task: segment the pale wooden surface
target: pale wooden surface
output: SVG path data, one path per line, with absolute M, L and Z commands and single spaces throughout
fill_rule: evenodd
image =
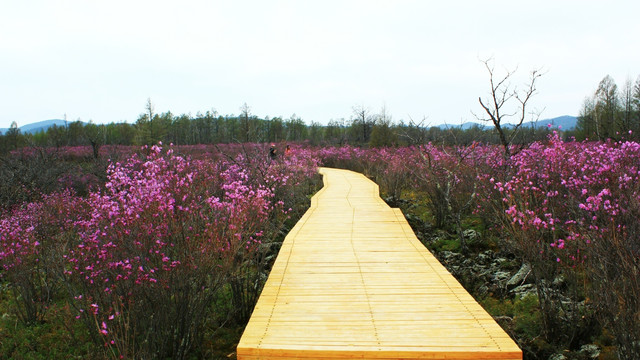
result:
M 379 197 L 377 185 L 360 174 L 344 170 L 320 168 L 326 186 L 313 197 L 310 208 L 287 236 L 246 329 L 237 348 L 238 359 L 341 359 L 349 358 L 370 359 L 522 359 L 522 352 L 513 341 L 417 239 L 400 211 L 389 207 Z

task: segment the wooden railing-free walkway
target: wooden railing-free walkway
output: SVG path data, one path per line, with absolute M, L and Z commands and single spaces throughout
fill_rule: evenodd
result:
M 313 197 L 311 207 L 286 237 L 266 284 L 237 348 L 238 359 L 446 359 L 522 359 L 521 350 L 491 317 L 417 239 L 400 211 L 389 207 L 380 199 L 377 185 L 360 174 L 344 170 L 321 168 L 325 186 Z

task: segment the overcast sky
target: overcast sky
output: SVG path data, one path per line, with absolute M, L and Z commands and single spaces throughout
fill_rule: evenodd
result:
M 494 57 L 497 71 L 517 69 L 513 85 L 523 84 L 531 70 L 544 67 L 546 74 L 539 80 L 538 93 L 531 104 L 542 112 L 542 118 L 577 114 L 585 97 L 591 94 L 603 77 L 609 73 L 620 87 L 628 77 L 635 81 L 640 73 L 639 21 L 640 1 L 477 1 L 300 1 L 157 1 L 114 0 L 106 1 L 0 0 L 0 127 L 8 127 L 13 120 L 20 126 L 33 122 L 64 117 L 98 123 L 135 122 L 150 97 L 156 112 L 195 113 L 214 109 L 221 114 L 238 114 L 241 106 L 246 102 L 254 115 L 289 118 L 294 113 L 308 123 L 351 117 L 353 106 L 364 106 L 375 114 L 384 106 L 394 121 L 425 118 L 433 125 L 442 123 L 457 124 L 475 119 L 472 112 L 481 113 L 477 98 L 489 91 L 488 74 L 480 60 Z

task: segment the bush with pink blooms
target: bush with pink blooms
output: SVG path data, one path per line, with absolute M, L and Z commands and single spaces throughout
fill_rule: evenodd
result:
M 448 234 L 458 246 L 450 249 L 471 250 L 464 232 L 471 226 L 482 231 L 479 252 L 492 248 L 507 254 L 516 263 L 529 265 L 536 299 L 517 300 L 505 288 L 492 295 L 498 300 L 479 299 L 497 309 L 523 307 L 528 314 L 505 315 L 507 326 L 528 356 L 547 359 L 554 349 L 576 349 L 600 336 L 600 344 L 612 348 L 620 359 L 640 359 L 640 242 L 640 144 L 633 142 L 564 142 L 554 133 L 548 139 L 515 149 L 507 159 L 500 147 L 475 143 L 468 146 L 445 146 L 432 143 L 403 148 L 366 149 L 349 146 L 312 149 L 293 144 L 286 154 L 282 145 L 276 145 L 278 155 L 271 159 L 268 144 L 245 144 L 151 147 L 125 158 L 126 148 L 108 167 L 103 185 L 93 179 L 88 196 L 82 197 L 60 188 L 81 181 L 57 172 L 57 187 L 40 194 L 37 187 L 0 216 L 0 274 L 3 287 L 12 298 L 8 303 L 13 317 L 27 324 L 45 323 L 53 306 L 60 315 L 60 302 L 89 329 L 95 343 L 110 357 L 161 357 L 182 358 L 202 353 L 203 336 L 212 323 L 241 326 L 248 319 L 284 235 L 308 203 L 308 195 L 317 188 L 317 165 L 346 168 L 363 172 L 378 183 L 387 201 L 413 214 L 412 224 L 425 224 L 419 231 Z M 476 255 L 463 254 L 466 264 Z M 69 152 L 83 157 L 78 148 Z
M 230 316 L 247 318 L 261 289 L 271 259 L 267 258 L 282 235 L 283 228 L 290 215 L 303 209 L 308 199 L 303 192 L 313 190 L 317 179 L 315 159 L 302 149 L 289 157 L 271 161 L 259 147 L 248 148 L 231 157 L 219 156 L 215 162 L 208 159 L 195 160 L 175 154 L 172 147 L 153 146 L 121 162 L 114 162 L 109 165 L 103 190 L 93 191 L 85 199 L 68 191 L 42 196 L 42 200 L 28 203 L 4 214 L 0 221 L 0 276 L 14 297 L 13 305 L 17 318 L 27 325 L 46 320 L 46 311 L 52 303 L 66 298 L 76 319 L 85 323 L 94 341 L 112 358 L 186 358 L 199 347 L 210 319 L 227 317 L 214 312 L 231 310 Z M 219 307 L 218 300 L 226 298 L 231 294 L 232 305 Z
M 79 214 L 86 214 L 88 210 L 86 202 L 69 191 L 48 195 L 44 195 L 42 201 L 28 204 L 22 208 L 14 210 L 11 214 L 0 219 L 0 279 L 9 284 L 8 291 L 12 296 L 15 304 L 13 308 L 18 319 L 25 324 L 32 324 L 43 322 L 48 309 L 61 289 L 58 278 L 63 268 L 62 257 L 72 243 L 72 239 L 75 233 L 74 224 Z
M 512 163 L 508 179 L 504 181 L 489 180 L 498 192 L 494 204 L 500 202 L 504 212 L 503 225 L 508 234 L 509 243 L 532 268 L 544 317 L 546 335 L 550 338 L 565 338 L 571 333 L 558 333 L 559 329 L 567 328 L 558 323 L 567 318 L 559 315 L 571 313 L 553 291 L 545 291 L 544 282 L 550 283 L 560 272 L 584 279 L 584 288 L 575 295 L 586 299 L 602 323 L 615 336 L 620 358 L 640 358 L 640 302 L 637 296 L 640 292 L 640 229 L 638 222 L 640 215 L 640 144 L 633 142 L 566 143 L 555 134 L 545 143 L 535 143 L 511 158 Z
M 495 146 L 476 144 L 460 147 L 429 144 L 407 148 L 360 149 L 349 147 L 321 149 L 318 153 L 324 164 L 362 171 L 378 181 L 384 194 L 410 212 L 426 207 L 435 228 L 453 232 L 463 252 L 466 244 L 462 231 L 466 224 L 482 221 L 486 238 L 497 238 L 502 250 L 514 254 L 519 261 L 529 265 L 536 290 L 541 323 L 539 333 L 546 342 L 562 348 L 575 347 L 591 340 L 580 336 L 599 333 L 591 321 L 596 318 L 612 339 L 619 358 L 626 359 L 640 358 L 640 248 L 640 144 L 633 142 L 564 142 L 557 133 L 552 133 L 546 141 L 536 142 L 513 150 L 511 157 L 505 158 L 503 151 Z M 522 339 L 522 345 L 533 349 L 537 347 L 542 357 L 550 355 L 531 339 Z

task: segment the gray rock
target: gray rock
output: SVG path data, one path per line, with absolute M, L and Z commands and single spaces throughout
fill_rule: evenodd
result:
M 601 351 L 599 347 L 596 345 L 592 344 L 589 344 L 581 346 L 579 353 L 583 354 L 589 358 L 594 359 L 598 358 Z
M 550 360 L 565 360 L 568 358 L 565 355 L 561 354 L 553 354 L 547 359 Z
M 526 284 L 517 287 L 511 290 L 510 291 L 511 294 L 520 299 L 522 299 L 530 295 L 534 295 L 537 296 L 537 290 L 534 284 Z
M 528 276 L 531 271 L 531 266 L 527 264 L 523 264 L 516 274 L 514 275 L 508 280 L 506 284 L 507 288 L 513 288 L 521 285 L 524 283 Z
M 564 285 L 564 284 L 566 280 L 564 276 L 563 275 L 559 275 L 553 280 L 552 284 L 557 287 Z
M 504 271 L 498 271 L 493 274 L 493 280 L 497 282 L 504 282 L 508 281 L 511 277 L 511 273 Z
M 463 257 L 463 255 L 462 254 L 449 251 L 441 251 L 439 255 L 443 262 L 450 263 L 454 263 L 458 264 L 462 261 Z
M 492 265 L 496 266 L 500 266 L 509 261 L 505 258 L 497 258 L 493 260 Z
M 491 272 L 492 273 L 491 269 L 486 268 L 485 266 L 479 265 L 473 265 L 471 268 L 472 273 L 479 277 L 485 277 L 490 276 Z
M 481 253 L 477 255 L 477 262 L 483 264 L 488 264 L 491 260 L 492 259 L 490 255 L 483 253 Z
M 482 297 L 486 296 L 489 292 L 489 288 L 485 285 L 481 285 L 476 291 L 476 292 L 478 295 L 478 296 Z
M 463 231 L 463 236 L 470 241 L 474 241 L 478 239 L 480 236 L 480 235 L 476 230 L 472 229 L 468 229 Z

